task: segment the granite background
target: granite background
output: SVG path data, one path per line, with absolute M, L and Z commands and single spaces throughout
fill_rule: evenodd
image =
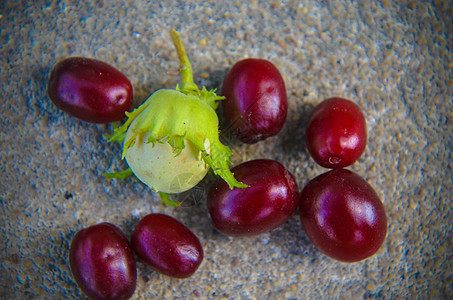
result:
M 84 299 L 73 279 L 68 266 L 68 252 L 71 239 L 82 228 L 104 221 L 114 223 L 129 236 L 140 218 L 151 212 L 163 212 L 176 217 L 199 237 L 205 249 L 205 259 L 197 273 L 189 279 L 180 280 L 162 276 L 138 262 L 138 283 L 134 299 L 453 299 L 452 171 L 453 83 L 453 3 L 449 1 L 384 0 L 378 1 L 331 0 L 273 1 L 106 1 L 39 0 L 35 1 L 3 1 L 0 5 L 0 111 L 1 115 L 0 150 L 0 299 Z M 168 31 L 173 28 L 179 31 L 193 66 L 196 84 L 220 89 L 226 70 L 238 60 L 249 56 L 269 59 L 279 68 L 286 82 L 289 105 L 288 119 L 280 134 L 254 146 L 232 142 L 234 164 L 257 158 L 271 158 L 280 161 L 296 176 L 300 189 L 312 178 L 326 171 L 311 159 L 305 147 L 304 130 L 313 106 L 329 96 L 350 98 L 361 106 L 368 122 L 368 144 L 364 155 L 350 169 L 360 174 L 377 190 L 388 214 L 388 237 L 378 254 L 364 261 L 353 264 L 340 263 L 323 255 L 310 243 L 301 227 L 297 213 L 281 227 L 266 234 L 248 238 L 231 238 L 214 231 L 205 205 L 207 188 L 212 181 L 209 177 L 191 191 L 178 197 L 184 204 L 178 208 L 161 207 L 159 197 L 133 178 L 122 181 L 106 180 L 101 174 L 122 168 L 119 146 L 107 142 L 103 135 L 112 133 L 112 126 L 84 123 L 58 110 L 46 95 L 47 76 L 57 60 L 74 55 L 92 57 L 109 63 L 129 77 L 134 87 L 134 106 L 139 106 L 155 89 L 175 86 L 180 77 L 172 75 L 179 64 Z

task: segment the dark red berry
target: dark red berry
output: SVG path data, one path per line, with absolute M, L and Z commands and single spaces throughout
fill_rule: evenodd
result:
M 93 59 L 81 57 L 71 57 L 62 60 L 57 63 L 52 70 L 48 82 L 47 93 L 56 106 L 67 113 L 84 121 L 96 123 L 105 123 L 117 121 L 125 117 L 125 112 L 129 110 L 132 102 L 132 97 L 133 91 L 132 86 L 128 78 L 115 68 L 101 61 Z
M 135 291 L 137 275 L 135 257 L 127 239 L 118 227 L 108 223 L 103 223 L 80 230 L 71 241 L 69 258 L 71 271 L 74 279 L 83 292 L 89 299 L 108 300 L 114 300 L 129 299 Z
M 185 278 L 193 275 L 198 268 L 202 261 L 204 256 L 202 246 L 198 238 L 184 225 L 171 216 L 155 213 L 146 216 L 139 221 L 131 237 L 131 243 L 134 250 L 138 257 L 142 259 L 145 263 L 157 271 L 165 275 L 178 278 Z
M 269 231 L 279 226 L 288 220 L 297 208 L 298 202 L 298 189 L 297 184 L 292 174 L 287 171 L 285 167 L 278 162 L 273 160 L 261 159 L 243 163 L 233 168 L 232 171 L 238 180 L 249 186 L 246 188 L 236 188 L 231 190 L 224 180 L 218 179 L 212 186 L 208 195 L 208 206 L 214 227 L 221 232 L 227 235 L 236 236 L 255 235 Z
M 367 135 L 366 121 L 358 105 L 349 100 L 338 98 L 330 98 L 317 105 L 312 113 L 306 129 L 306 144 L 309 152 L 315 161 L 320 165 L 326 168 L 340 168 L 348 166 L 354 163 L 363 153 L 366 145 Z
M 375 254 L 383 243 L 387 230 L 386 214 L 382 203 L 373 188 L 363 179 L 358 175 L 346 169 L 335 169 L 312 179 L 302 190 L 300 198 L 300 216 L 305 232 L 315 246 L 327 255 L 335 259 L 346 262 L 356 262 L 367 258 Z
M 231 130 L 242 142 L 252 144 L 277 134 L 281 129 L 286 119 L 287 111 L 287 101 L 286 90 L 283 78 L 277 68 L 269 61 L 262 59 L 247 58 L 238 62 L 228 71 L 223 83 L 222 93 L 227 98 L 222 103 L 225 118 L 229 125 Z

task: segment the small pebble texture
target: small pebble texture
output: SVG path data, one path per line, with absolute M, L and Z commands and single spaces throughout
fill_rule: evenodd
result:
M 0 3 L 0 110 L 1 114 L 0 151 L 0 299 L 85 299 L 69 272 L 68 257 L 70 243 L 77 230 L 105 221 L 117 225 L 129 237 L 140 218 L 151 212 L 162 212 L 176 217 L 198 236 L 204 248 L 206 258 L 194 276 L 184 280 L 162 276 L 138 260 L 138 283 L 134 299 L 453 299 L 452 171 L 453 79 L 453 5 L 452 1 L 381 0 L 221 1 L 203 0 L 185 1 L 47 0 L 25 1 L 14 0 Z M 212 226 L 206 205 L 207 190 L 214 179 L 209 176 L 191 191 L 175 196 L 183 203 L 179 208 L 163 207 L 157 194 L 132 177 L 122 181 L 105 179 L 103 173 L 123 170 L 126 166 L 120 159 L 121 146 L 107 142 L 105 135 L 112 133 L 113 125 L 84 123 L 57 109 L 45 93 L 49 72 L 58 60 L 71 56 L 85 56 L 105 61 L 123 72 L 132 81 L 135 108 L 158 88 L 174 88 L 179 81 L 177 56 L 169 34 L 171 28 L 179 31 L 194 69 L 194 77 L 197 85 L 220 89 L 227 70 L 238 60 L 249 57 L 269 59 L 280 70 L 286 82 L 289 110 L 285 125 L 278 135 L 254 145 L 241 144 L 230 134 L 219 109 L 222 139 L 232 147 L 234 164 L 257 158 L 268 158 L 280 161 L 296 176 L 300 191 L 310 179 L 326 171 L 312 160 L 306 149 L 304 132 L 313 106 L 332 95 L 348 98 L 360 105 L 368 123 L 368 143 L 364 154 L 350 169 L 364 177 L 378 192 L 388 215 L 388 236 L 376 255 L 361 262 L 350 264 L 338 262 L 324 255 L 311 244 L 303 230 L 297 212 L 282 226 L 268 233 L 246 238 L 233 238 L 220 234 Z

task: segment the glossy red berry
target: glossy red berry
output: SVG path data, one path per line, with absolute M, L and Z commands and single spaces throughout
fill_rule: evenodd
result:
M 157 271 L 165 275 L 178 278 L 185 278 L 193 275 L 200 265 L 203 259 L 204 254 L 201 243 L 192 231 L 173 217 L 163 214 L 154 213 L 146 216 L 140 220 L 132 234 L 131 239 L 131 243 L 134 250 L 138 257 L 142 259 L 145 263 Z
M 315 161 L 320 165 L 326 168 L 340 168 L 348 166 L 354 163 L 363 153 L 366 145 L 367 135 L 366 121 L 359 106 L 350 100 L 339 98 L 330 98 L 317 105 L 314 109 L 309 120 L 306 131 L 306 144 L 309 152 Z
M 248 161 L 233 168 L 232 171 L 237 179 L 250 187 L 244 188 L 236 188 L 231 190 L 224 180 L 219 179 L 211 186 L 208 196 L 208 205 L 209 211 L 214 227 L 221 232 L 227 235 L 236 236 L 241 236 L 254 235 L 266 232 L 276 228 L 288 220 L 295 211 L 298 204 L 298 189 L 297 184 L 292 174 L 287 171 L 285 167 L 275 160 L 260 159 L 258 160 Z
M 135 257 L 127 239 L 118 227 L 108 223 L 102 223 L 81 230 L 73 237 L 70 247 L 69 261 L 74 280 L 89 299 L 104 300 L 114 300 L 129 299 L 135 291 L 137 275 Z
M 58 62 L 51 71 L 48 83 L 47 92 L 49 97 L 57 107 L 69 114 L 84 121 L 96 123 L 105 123 L 117 121 L 125 117 L 125 112 L 129 110 L 132 102 L 132 97 L 133 91 L 131 83 L 127 77 L 115 68 L 101 61 L 89 58 L 81 57 L 69 57 Z
M 300 198 L 300 217 L 306 234 L 316 247 L 327 255 L 340 261 L 349 262 L 356 262 L 367 258 L 375 254 L 384 242 L 387 230 L 387 221 L 384 207 L 374 189 L 363 179 L 358 175 L 346 169 L 335 169 L 312 179 L 302 190 Z
M 228 71 L 223 83 L 222 92 L 226 99 L 221 102 L 226 120 L 230 127 L 230 129 L 242 142 L 252 144 L 277 134 L 283 126 L 286 119 L 287 111 L 287 99 L 286 90 L 283 78 L 277 68 L 269 61 L 262 59 L 247 58 L 238 62 Z

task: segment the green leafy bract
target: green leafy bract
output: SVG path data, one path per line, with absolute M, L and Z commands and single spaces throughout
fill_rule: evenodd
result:
M 192 142 L 201 153 L 201 157 L 214 173 L 226 181 L 231 188 L 240 187 L 248 187 L 235 179 L 229 168 L 231 162 L 229 158 L 232 154 L 230 148 L 222 144 L 219 139 L 218 118 L 215 110 L 218 105 L 218 101 L 225 98 L 216 94 L 215 90 L 208 91 L 204 86 L 201 90 L 193 83 L 191 66 L 177 32 L 172 29 L 171 34 L 180 59 L 182 84 L 174 89 L 161 89 L 156 91 L 140 106 L 131 112 L 126 113 L 128 119 L 123 125 L 115 129 L 109 140 L 124 143 L 122 155 L 123 160 L 127 151 L 134 145 L 137 140 L 147 138 L 147 143 L 162 143 L 166 142 L 170 145 L 175 156 L 179 155 L 185 147 L 185 140 Z M 174 202 L 161 193 L 162 201 L 167 204 L 174 206 Z M 118 179 L 131 172 L 127 170 L 119 173 Z M 133 135 L 125 141 L 126 134 L 130 129 Z M 108 173 L 109 178 L 115 177 L 112 173 Z M 209 148 L 204 147 L 208 141 Z M 134 127 L 130 128 L 134 121 Z

